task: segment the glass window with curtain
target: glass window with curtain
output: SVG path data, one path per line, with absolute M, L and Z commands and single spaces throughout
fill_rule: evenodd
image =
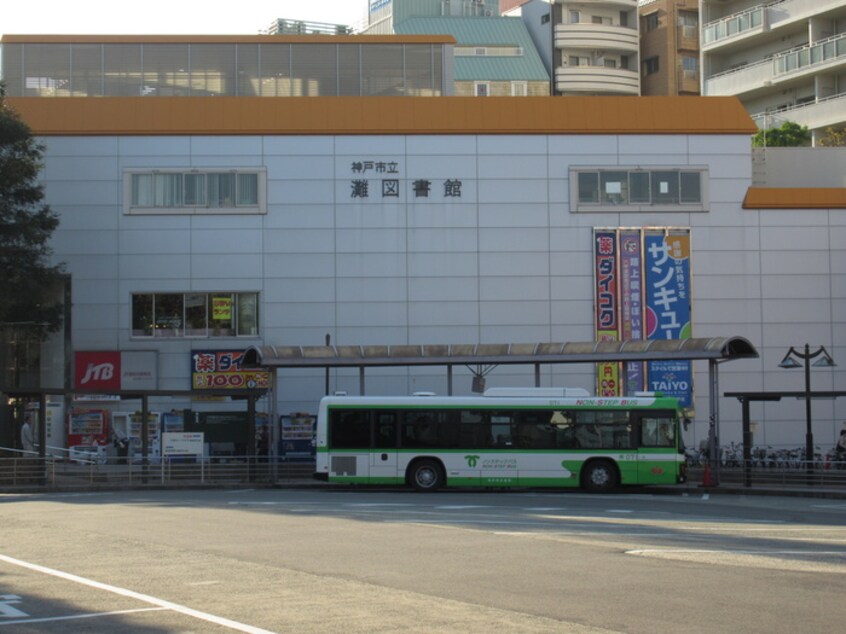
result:
M 679 204 L 679 174 L 675 171 L 654 171 L 652 174 L 651 185 L 653 200 L 653 204 Z
M 680 201 L 683 203 L 697 203 L 701 202 L 701 174 L 698 172 L 680 172 Z
M 156 207 L 174 207 L 183 205 L 182 188 L 182 175 L 176 173 L 154 174 L 154 194 Z
M 156 294 L 154 297 L 155 327 L 154 336 L 159 337 L 179 337 L 184 335 L 184 295 L 170 293 L 168 294 Z
M 628 181 L 626 172 L 602 172 L 600 192 L 601 198 L 600 202 L 604 204 L 619 205 L 628 203 Z
M 133 174 L 131 182 L 131 202 L 133 206 L 146 207 L 152 207 L 154 204 L 153 187 L 153 174 Z
M 629 172 L 629 202 L 632 204 L 648 204 L 651 202 L 650 191 L 650 174 L 647 172 Z
M 211 315 L 210 328 L 211 326 L 213 336 L 234 336 L 236 332 L 235 327 L 235 308 L 234 295 L 230 293 L 214 293 L 210 295 Z
M 131 323 L 131 333 L 133 337 L 153 335 L 154 319 L 153 294 L 137 294 L 132 296 L 131 308 L 132 314 Z
M 189 173 L 184 175 L 184 204 L 191 206 L 205 206 L 207 201 L 206 190 L 206 174 Z
M 238 335 L 254 336 L 258 334 L 258 293 L 240 293 L 238 296 L 238 318 L 237 322 L 238 328 Z
M 599 203 L 599 178 L 597 172 L 580 172 L 578 175 L 578 201 L 584 203 Z
M 192 294 L 185 294 L 185 317 L 186 323 L 185 336 L 207 336 L 208 330 L 207 294 L 203 293 L 194 293 Z
M 208 188 L 208 207 L 233 207 L 235 204 L 235 195 L 236 181 L 234 173 L 209 173 L 207 176 Z
M 237 205 L 258 205 L 258 174 L 241 173 L 237 175 Z

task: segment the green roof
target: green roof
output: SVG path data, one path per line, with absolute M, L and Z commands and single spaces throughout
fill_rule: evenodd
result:
M 452 35 L 456 40 L 458 46 L 509 46 L 522 48 L 522 56 L 455 56 L 454 61 L 454 80 L 462 81 L 549 81 L 549 76 L 522 19 L 513 17 L 413 17 L 394 25 L 394 32 L 399 35 L 422 35 L 441 34 Z

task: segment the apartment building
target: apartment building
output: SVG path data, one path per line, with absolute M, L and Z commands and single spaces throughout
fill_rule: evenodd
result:
M 699 25 L 698 0 L 640 0 L 638 5 L 640 26 L 641 95 L 697 95 L 700 90 L 699 61 Z
M 640 73 L 637 0 L 595 0 L 591 1 L 549 0 L 530 0 L 511 9 L 508 15 L 520 15 L 526 24 L 540 54 L 552 77 L 553 93 L 557 95 L 640 95 Z
M 703 95 L 732 95 L 739 98 L 760 128 L 778 127 L 787 120 L 809 127 L 816 145 L 828 127 L 840 127 L 846 124 L 846 0 L 783 0 L 763 3 L 758 0 L 700 0 Z

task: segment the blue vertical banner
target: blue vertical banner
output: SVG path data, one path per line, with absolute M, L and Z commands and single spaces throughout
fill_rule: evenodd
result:
M 646 339 L 682 339 L 691 337 L 690 256 L 690 236 L 687 230 L 673 230 L 656 232 L 645 231 L 644 236 L 644 262 Z M 692 366 L 690 361 L 654 361 L 648 363 L 648 389 L 678 398 L 681 407 L 691 408 L 693 404 L 693 389 Z

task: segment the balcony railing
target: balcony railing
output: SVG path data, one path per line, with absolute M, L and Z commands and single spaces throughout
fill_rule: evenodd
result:
M 761 26 L 764 24 L 766 5 L 756 6 L 720 19 L 720 20 L 705 25 L 703 29 L 703 41 L 706 45 L 725 38 L 731 37 Z
M 846 32 L 809 45 L 773 57 L 773 74 L 777 76 L 800 71 L 829 62 L 836 59 L 846 56 Z
M 804 125 L 813 130 L 842 124 L 846 119 L 846 92 L 810 102 L 788 106 L 768 111 L 751 114 L 752 119 L 760 129 L 777 127 L 786 121 L 791 121 L 800 125 Z

